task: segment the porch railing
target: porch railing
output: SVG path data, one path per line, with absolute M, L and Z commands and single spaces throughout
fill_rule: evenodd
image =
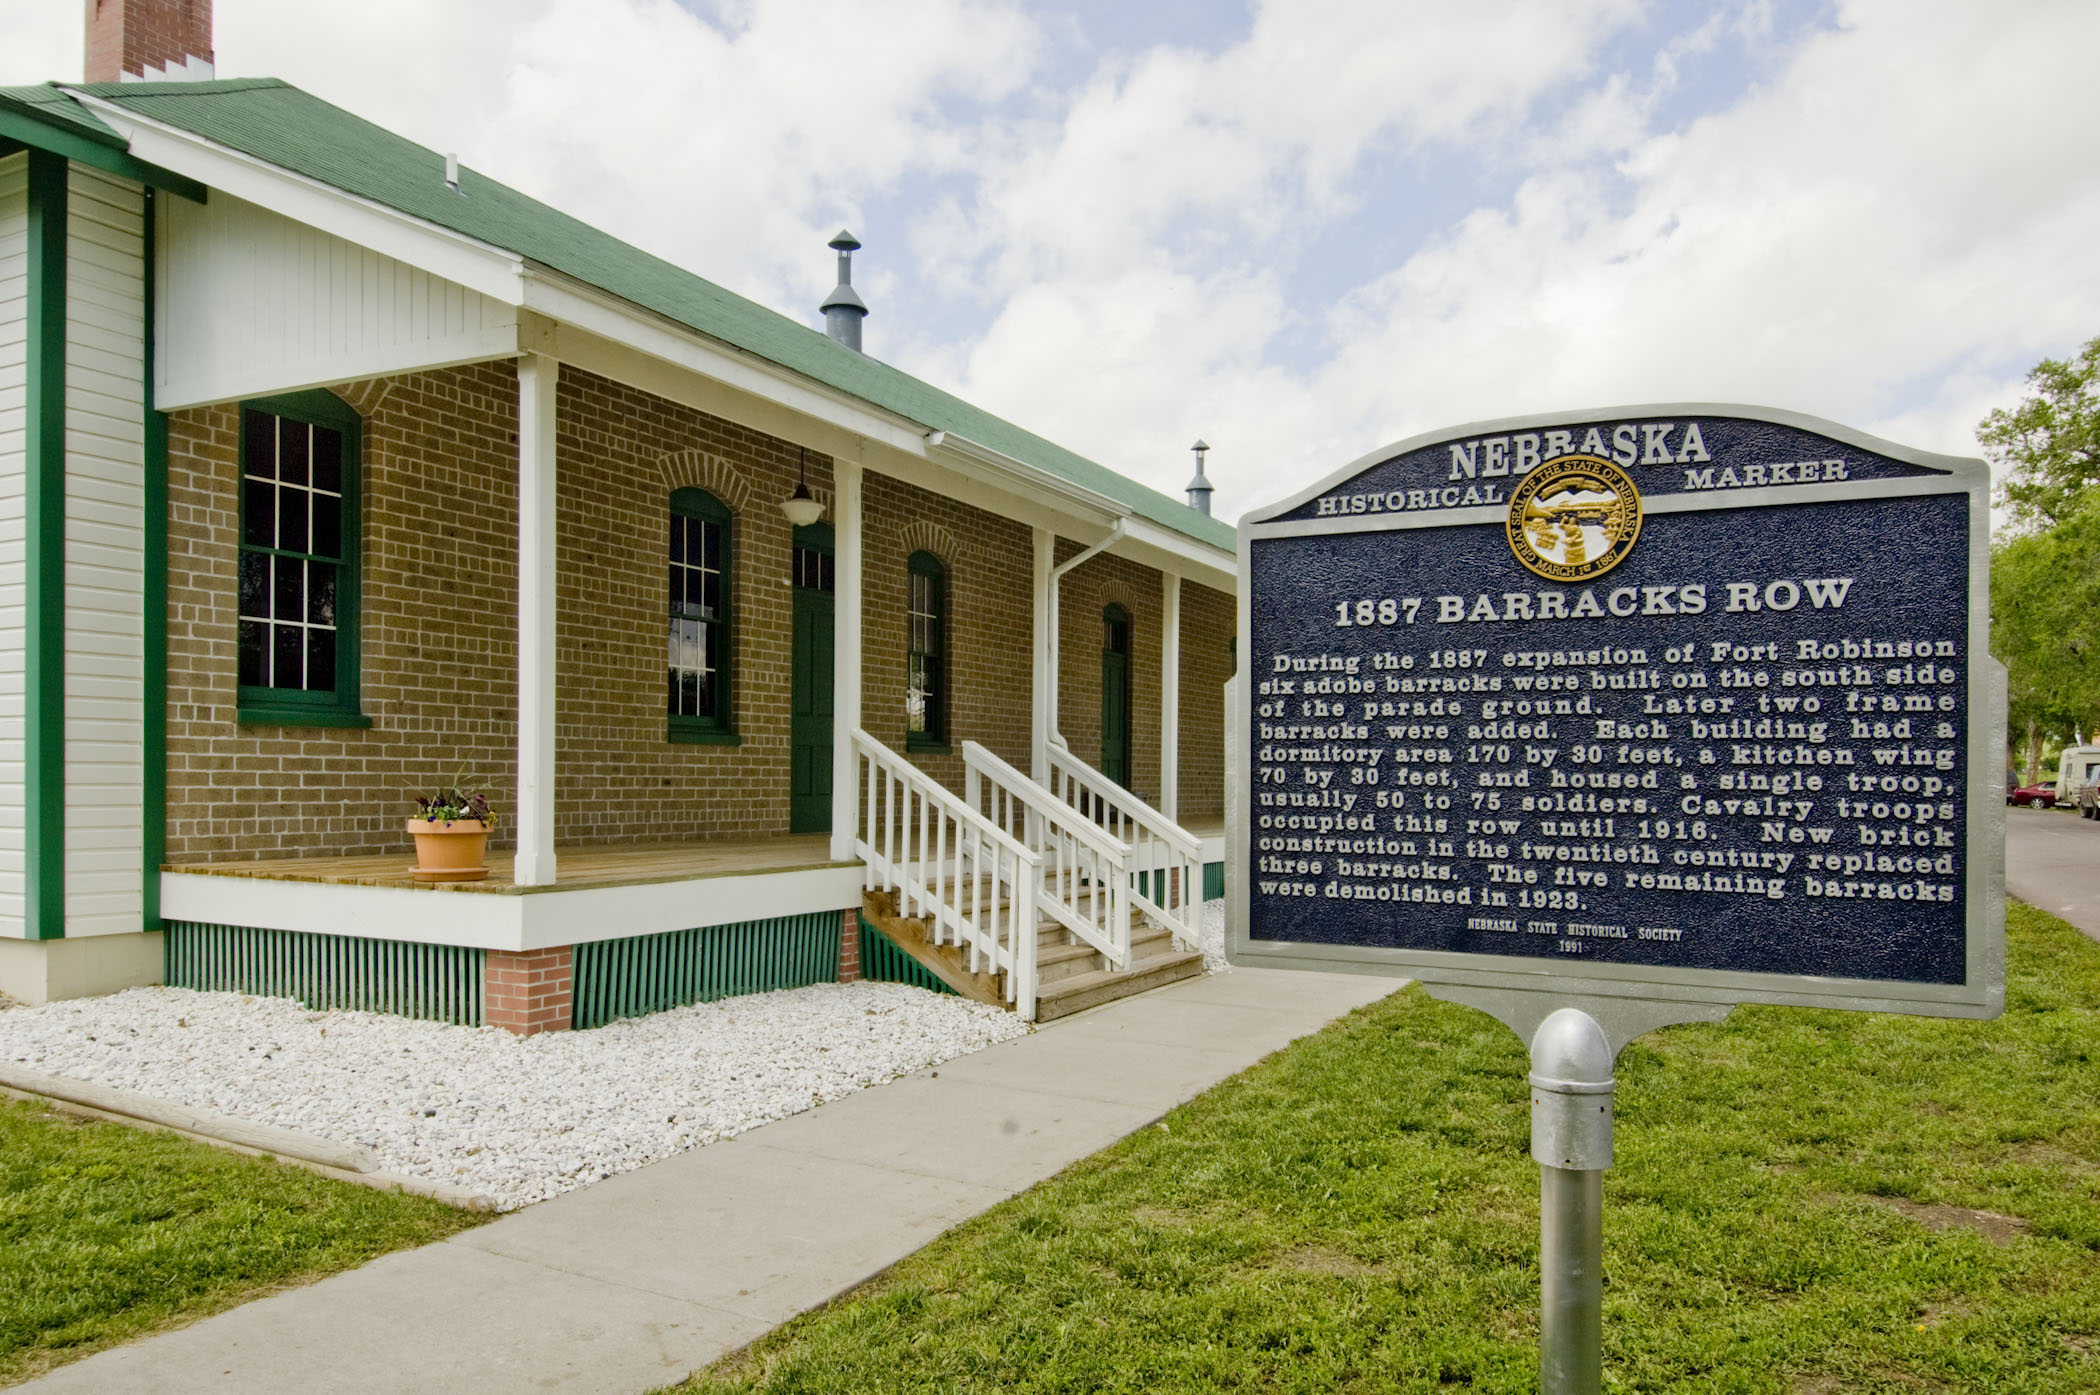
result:
M 1097 950 L 1118 970 L 1129 967 L 1133 849 L 974 740 L 961 744 L 965 767 L 965 803 L 1042 857 L 1041 911 Z
M 925 918 L 931 943 L 961 947 L 971 972 L 1003 974 L 1005 998 L 1025 1021 L 1036 1014 L 1038 905 L 1044 900 L 1042 860 L 1037 853 L 861 729 L 851 735 L 856 769 L 852 797 L 864 799 L 854 846 L 865 867 L 864 886 L 870 891 L 894 891 L 900 915 Z
M 1169 929 L 1176 941 L 1187 949 L 1199 948 L 1203 859 L 1200 843 L 1171 819 L 1078 758 L 1069 749 L 1053 739 L 1048 748 L 1049 793 L 1132 850 L 1129 863 L 1133 900 L 1138 909 Z

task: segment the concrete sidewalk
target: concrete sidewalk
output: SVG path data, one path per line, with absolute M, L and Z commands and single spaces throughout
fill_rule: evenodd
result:
M 2096 867 L 2095 849 L 2100 849 L 2100 829 L 2074 812 L 2028 807 L 2005 810 L 2007 893 L 2068 922 L 2092 939 L 2100 940 L 2100 867 Z
M 645 1391 L 672 1382 L 913 1253 L 945 1230 L 1128 1134 L 1298 1037 L 1398 987 L 1391 978 L 1243 969 L 1184 982 L 1051 1024 L 1038 1032 L 538 1205 L 435 1245 L 383 1257 L 361 1268 L 69 1366 L 17 1388 L 37 1392 L 371 1395 Z

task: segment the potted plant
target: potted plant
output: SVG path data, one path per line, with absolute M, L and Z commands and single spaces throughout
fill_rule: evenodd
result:
M 415 838 L 418 860 L 412 874 L 421 881 L 463 881 L 483 879 L 489 874 L 485 859 L 486 843 L 495 822 L 486 795 L 466 790 L 459 778 L 431 796 L 413 797 L 420 814 L 407 820 L 406 828 Z

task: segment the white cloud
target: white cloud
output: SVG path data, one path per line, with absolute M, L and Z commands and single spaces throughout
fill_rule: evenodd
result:
M 942 107 L 995 101 L 1027 77 L 1031 25 L 1015 6 L 992 0 L 892 0 L 880 5 L 794 0 L 735 6 L 725 22 L 710 22 L 669 0 L 465 0 L 439 7 L 413 0 L 377 0 L 330 42 L 335 49 L 325 70 L 312 62 L 316 14 L 270 0 L 219 0 L 222 72 L 278 74 L 410 136 L 736 290 L 774 303 L 816 299 L 807 289 L 826 270 L 822 245 L 868 198 L 907 171 L 956 164 L 963 140 Z
M 1109 276 L 1113 239 L 1037 217 L 996 241 L 1007 257 L 1032 238 L 1053 242 L 965 366 L 964 390 L 1170 491 L 1180 485 L 1191 424 L 1212 442 L 1222 507 L 1274 497 L 1388 439 L 1477 417 L 1644 400 L 1734 400 L 1786 406 L 1900 434 L 1912 445 L 1970 454 L 1975 416 L 2012 395 L 2027 364 L 2100 331 L 2100 187 L 2078 176 L 2100 155 L 2092 89 L 2080 71 L 2100 37 L 2100 10 L 2070 4 L 2013 8 L 1853 0 L 1834 29 L 1805 39 L 1768 84 L 1673 131 L 1632 128 L 1613 73 L 1596 76 L 1568 122 L 1608 137 L 1570 139 L 1503 203 L 1477 208 L 1338 303 L 1293 305 L 1275 290 L 1278 277 L 1165 246 L 1140 218 L 1122 218 L 1117 236 L 1152 241 Z M 1302 157 L 1303 137 L 1291 130 L 1235 174 L 1226 200 L 1272 200 L 1241 215 L 1242 232 L 1275 218 L 1319 216 L 1318 198 L 1280 202 L 1283 158 Z M 1043 177 L 1014 208 L 1047 201 L 1061 169 L 1118 170 L 1095 159 L 1110 123 L 1095 92 L 1036 165 Z M 1183 136 L 1154 117 L 1139 119 L 1154 164 L 1173 165 L 1168 149 L 1197 152 L 1177 197 L 1210 187 L 1212 132 Z M 1327 328 L 1326 354 L 1280 370 L 1276 334 L 1311 318 Z M 1478 138 L 1463 120 L 1428 125 L 1412 107 L 1393 116 L 1398 140 Z M 1200 292 L 1217 323 L 1146 311 L 1179 288 Z M 1211 334 L 1244 336 L 1230 355 L 1203 351 Z M 1089 342 L 1071 328 L 1089 315 L 1103 327 Z M 1124 190 L 1110 183 L 1091 202 L 1110 206 Z M 1375 177 L 1379 162 L 1361 158 L 1355 177 Z
M 1212 54 L 1165 46 L 1099 71 L 1072 96 L 1064 119 L 1020 159 L 982 167 L 983 189 L 970 237 L 996 265 L 993 283 L 1008 293 L 1048 275 L 1099 276 L 1164 248 L 1214 256 L 1292 244 L 1295 231 L 1355 207 L 1364 196 L 1356 181 L 1368 152 L 1400 153 L 1516 125 L 1539 93 L 1580 70 L 1597 39 L 1634 13 L 1627 0 L 1535 1 L 1459 6 L 1337 0 L 1327 4 L 1264 3 L 1245 39 Z
M 2100 153 L 2100 99 L 2081 68 L 2100 43 L 2100 9 L 2076 0 L 1982 7 L 1959 0 L 1841 0 L 1822 28 L 1796 32 L 1756 0 L 1684 21 L 1633 0 L 1512 0 L 1463 6 L 1387 0 L 1261 0 L 1243 30 L 1194 46 L 1135 47 L 1091 34 L 1104 59 L 1061 88 L 1045 76 L 1051 52 L 1077 49 L 1072 16 L 1011 0 L 423 0 L 368 0 L 354 9 L 285 0 L 217 0 L 220 71 L 281 76 L 807 322 L 831 279 L 823 241 L 843 223 L 864 234 L 874 350 L 1061 442 L 1178 495 L 1200 433 L 1228 515 L 1411 432 L 1476 417 L 1643 399 L 1747 400 L 1818 412 L 1927 448 L 1968 452 L 1975 417 L 2014 396 L 2027 366 L 2100 330 L 2100 187 L 2083 177 Z M 78 74 L 78 8 L 44 0 L 6 0 L 0 81 Z M 1695 89 L 1717 65 L 1735 77 L 1723 96 Z

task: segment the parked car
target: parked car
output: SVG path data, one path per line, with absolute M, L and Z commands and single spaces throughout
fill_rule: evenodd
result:
M 2016 806 L 2038 805 L 2045 808 L 2055 807 L 2057 790 L 2054 782 L 2017 787 L 2008 792 L 2007 800 L 2009 804 Z

